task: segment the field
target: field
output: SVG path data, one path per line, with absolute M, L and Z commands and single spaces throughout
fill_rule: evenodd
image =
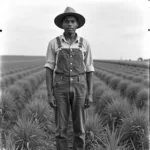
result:
M 86 150 L 149 150 L 149 72 L 149 62 L 124 61 L 110 60 L 94 60 L 95 70 L 93 80 L 94 80 L 93 93 L 93 106 L 85 110 L 86 116 Z M 1 58 L 1 71 L 0 84 L 1 88 L 0 109 L 0 147 L 9 150 L 56 150 L 55 143 L 55 132 L 54 113 L 52 108 L 48 105 L 45 78 L 45 70 L 44 68 L 45 58 L 43 57 L 25 56 L 6 56 Z M 68 132 L 69 138 L 69 144 L 70 150 L 72 149 L 72 123 L 70 119 Z

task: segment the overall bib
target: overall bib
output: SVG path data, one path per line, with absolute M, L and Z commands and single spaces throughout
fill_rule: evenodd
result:
M 61 43 L 59 37 L 57 37 L 57 42 L 60 49 L 58 56 L 57 65 L 55 72 L 54 85 L 53 87 L 54 95 L 57 105 L 55 113 L 56 129 L 56 142 L 57 150 L 68 150 L 68 140 L 67 131 L 70 112 L 70 108 L 71 109 L 72 115 L 73 127 L 74 133 L 73 146 L 73 150 L 84 150 L 85 148 L 85 118 L 84 107 L 85 99 L 87 91 L 86 74 L 85 76 L 84 61 L 83 52 L 81 51 L 83 40 L 84 39 L 80 38 L 79 47 L 70 49 L 65 48 L 61 48 Z

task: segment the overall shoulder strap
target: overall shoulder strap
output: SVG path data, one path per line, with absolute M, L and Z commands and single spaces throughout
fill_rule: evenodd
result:
M 82 48 L 83 44 L 83 38 L 81 37 L 80 36 L 79 47 Z
M 56 37 L 57 42 L 58 46 L 58 48 L 61 48 L 62 47 L 60 38 L 58 37 L 60 36 Z

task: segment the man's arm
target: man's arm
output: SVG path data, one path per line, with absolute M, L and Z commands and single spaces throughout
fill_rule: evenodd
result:
M 46 82 L 48 95 L 54 94 L 53 93 L 52 89 L 53 83 L 53 70 L 49 68 L 46 68 Z
M 90 107 L 93 102 L 93 72 L 86 72 L 87 87 L 87 93 L 85 101 L 85 108 L 86 108 Z
M 52 90 L 53 86 L 53 70 L 49 68 L 46 68 L 46 82 L 48 97 L 48 102 L 53 109 L 54 107 L 55 109 L 56 105 L 53 95 L 53 88 Z
M 88 92 L 87 90 L 87 95 L 92 95 L 93 93 L 93 72 L 86 72 L 87 86 L 88 90 L 87 88 Z

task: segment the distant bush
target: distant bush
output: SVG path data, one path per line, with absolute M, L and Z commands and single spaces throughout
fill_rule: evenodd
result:
M 106 75 L 108 76 L 105 76 L 104 80 L 107 85 L 109 85 L 109 83 L 114 76 L 110 74 Z
M 114 77 L 110 80 L 109 85 L 113 90 L 116 90 L 119 83 L 120 83 L 121 79 L 122 78 L 116 77 Z
M 136 101 L 137 95 L 140 90 L 141 88 L 142 90 L 142 88 L 141 84 L 135 83 L 133 83 L 129 85 L 125 92 L 125 94 L 128 99 L 130 103 L 131 104 L 137 103 L 134 101 Z
M 137 83 L 141 83 L 143 80 L 143 78 L 141 77 L 136 77 L 132 79 L 133 81 Z
M 21 111 L 22 107 L 23 109 L 25 105 L 25 100 L 26 100 L 24 91 L 22 87 L 18 85 L 12 85 L 6 90 L 13 96 L 14 100 L 14 101 L 17 107 L 17 109 Z
M 149 92 L 147 88 L 144 88 L 140 90 L 137 95 L 136 102 L 135 101 L 137 108 L 143 109 L 141 108 L 146 109 L 148 108 L 149 96 Z
M 93 94 L 93 100 L 96 105 L 98 102 L 101 98 L 101 97 L 103 94 L 104 93 L 108 90 L 108 87 L 104 85 L 102 86 L 98 86 L 98 83 L 96 88 L 96 84 L 94 87 Z
M 144 79 L 142 83 L 148 88 L 150 87 L 150 79 Z
M 131 83 L 129 80 L 124 80 L 120 81 L 120 83 L 118 85 L 117 90 L 121 93 L 119 94 L 123 97 L 125 97 L 125 92 L 127 88 L 128 88 Z

